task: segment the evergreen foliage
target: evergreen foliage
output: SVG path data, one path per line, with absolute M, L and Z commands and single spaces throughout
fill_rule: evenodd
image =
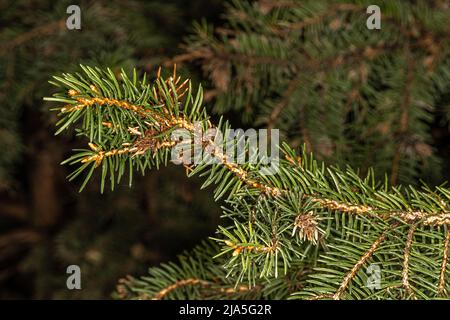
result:
M 334 1 L 322 0 L 300 1 L 272 1 L 263 0 L 255 2 L 233 1 L 227 7 L 225 26 L 215 28 L 206 24 L 197 24 L 195 34 L 189 37 L 185 46 L 185 52 L 173 60 L 178 63 L 186 61 L 198 62 L 211 83 L 204 97 L 212 100 L 215 113 L 238 112 L 250 124 L 280 129 L 292 146 L 306 145 L 307 149 L 328 163 L 349 164 L 365 173 L 372 165 L 379 174 L 388 173 L 391 185 L 399 183 L 415 184 L 419 177 L 438 184 L 443 174 L 448 178 L 447 167 L 442 168 L 442 156 L 437 152 L 430 128 L 436 125 L 435 120 L 448 111 L 448 97 L 450 78 L 449 40 L 450 36 L 449 6 L 445 1 L 375 1 L 369 0 Z M 378 4 L 381 9 L 381 30 L 371 30 L 366 27 L 367 7 Z
M 261 172 L 262 164 L 235 164 L 217 150 L 210 153 L 217 163 L 186 166 L 187 176 L 199 175 L 204 181 L 203 187 L 215 184 L 214 199 L 223 199 L 223 224 L 219 227 L 213 244 L 205 244 L 190 254 L 181 256 L 178 264 L 168 264 L 150 270 L 149 277 L 122 279 L 118 292 L 120 297 L 161 298 L 203 298 L 232 297 L 335 299 L 411 299 L 448 298 L 449 283 L 448 256 L 450 237 L 450 190 L 444 186 L 435 187 L 389 186 L 388 179 L 378 182 L 371 168 L 364 175 L 348 166 L 342 169 L 319 162 L 303 146 L 299 153 L 284 142 L 280 147 L 283 155 L 278 173 L 266 176 Z M 59 92 L 45 100 L 63 103 L 56 109 L 60 116 L 57 133 L 73 128 L 77 136 L 85 140 L 87 148 L 77 150 L 63 163 L 78 166 L 68 178 L 83 176 L 81 190 L 85 187 L 95 171 L 99 171 L 102 191 L 108 183 L 112 189 L 126 175 L 131 186 L 135 171 L 145 174 L 147 170 L 167 164 L 172 150 L 181 141 L 171 140 L 171 133 L 178 128 L 188 130 L 192 144 L 195 136 L 194 122 L 200 122 L 202 129 L 215 128 L 225 133 L 231 126 L 221 118 L 216 127 L 212 124 L 202 103 L 203 89 L 194 90 L 189 80 L 184 81 L 175 73 L 165 78 L 158 72 L 154 79 L 147 75 L 115 73 L 111 70 L 81 66 L 83 72 L 53 77 Z M 378 264 L 382 271 L 381 288 L 373 289 L 367 286 L 367 267 Z M 218 146 L 214 139 L 206 139 L 201 142 L 204 149 Z

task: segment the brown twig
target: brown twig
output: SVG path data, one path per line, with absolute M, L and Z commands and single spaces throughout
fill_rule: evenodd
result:
M 21 34 L 12 40 L 3 44 L 0 49 L 0 55 L 1 55 L 35 38 L 40 37 L 48 36 L 57 32 L 60 30 L 64 29 L 65 25 L 65 19 L 62 20 L 54 21 L 44 25 L 41 25 L 32 29 L 31 30 Z
M 352 268 L 350 272 L 346 275 L 344 279 L 340 285 L 336 293 L 332 297 L 336 300 L 340 299 L 351 282 L 361 268 L 374 253 L 385 239 L 388 232 L 397 226 L 399 224 L 396 224 L 383 231 L 381 235 L 374 241 L 368 251 L 367 250 L 364 254 Z
M 237 293 L 247 292 L 251 290 L 258 290 L 261 288 L 258 286 L 254 287 L 250 288 L 250 287 L 246 285 L 242 285 L 234 287 L 225 287 L 213 288 L 214 283 L 207 281 L 195 278 L 188 278 L 190 279 L 185 279 L 177 281 L 161 290 L 151 299 L 156 300 L 161 300 L 165 298 L 169 293 L 182 287 L 191 286 L 198 286 L 209 289 L 215 292 L 233 295 Z
M 446 276 L 448 260 L 449 251 L 450 235 L 450 230 L 448 230 L 446 236 L 444 244 L 443 253 L 442 263 L 441 268 L 439 280 L 438 291 L 438 295 L 442 296 L 446 294 Z
M 153 298 L 153 300 L 161 300 L 171 292 L 181 287 L 190 286 L 209 286 L 210 284 L 209 282 L 202 280 L 194 278 L 188 278 L 190 279 L 179 280 L 163 289 L 158 292 Z
M 410 255 L 412 247 L 414 236 L 415 231 L 417 227 L 417 224 L 413 224 L 410 228 L 408 232 L 406 246 L 405 244 L 404 255 L 402 274 L 402 284 L 406 291 L 406 292 L 409 296 L 413 296 L 414 294 L 411 288 L 409 280 L 409 265 Z
M 318 23 L 322 21 L 328 17 L 335 15 L 336 13 L 347 12 L 351 12 L 360 11 L 364 9 L 362 6 L 350 4 L 336 4 L 332 5 L 325 11 L 312 17 L 303 19 L 302 21 L 292 23 L 286 26 L 275 26 L 273 30 L 276 34 L 284 35 L 288 32 L 298 30 L 304 29 L 304 28 Z

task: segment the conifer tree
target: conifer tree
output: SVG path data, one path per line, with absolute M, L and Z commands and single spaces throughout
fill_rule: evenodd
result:
M 380 1 L 362 0 L 340 1 L 319 0 L 293 1 L 232 1 L 227 7 L 225 25 L 216 28 L 205 23 L 196 25 L 196 31 L 184 44 L 185 52 L 174 59 L 178 64 L 186 61 L 199 63 L 210 83 L 204 96 L 213 103 L 213 112 L 220 114 L 228 112 L 241 114 L 245 124 L 279 129 L 293 147 L 303 144 L 319 158 L 329 163 L 344 165 L 348 164 L 366 173 L 369 167 L 374 167 L 379 179 L 386 173 L 392 186 L 399 183 L 416 183 L 419 177 L 433 183 L 440 183 L 443 174 L 449 180 L 446 155 L 439 152 L 431 127 L 448 126 L 448 97 L 450 78 L 449 52 L 450 22 L 449 7 L 447 1 Z M 371 16 L 365 12 L 370 5 L 378 5 L 381 13 L 381 29 L 369 29 L 365 23 Z

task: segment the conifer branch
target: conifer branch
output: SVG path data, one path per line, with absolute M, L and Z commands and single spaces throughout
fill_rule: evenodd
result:
M 183 286 L 193 286 L 197 285 L 202 286 L 204 287 L 209 285 L 209 283 L 199 279 L 192 278 L 188 279 L 180 280 L 165 288 L 158 292 L 153 299 L 156 300 L 161 300 L 168 294 L 172 291 L 173 291 Z
M 340 285 L 338 291 L 333 295 L 333 299 L 337 300 L 341 299 L 342 296 L 352 280 L 361 268 L 374 253 L 385 239 L 388 231 L 389 231 L 393 228 L 388 228 L 374 241 L 370 247 L 358 261 L 351 270 L 346 276 Z
M 186 286 L 200 286 L 205 289 L 209 289 L 211 291 L 215 291 L 220 294 L 233 295 L 237 293 L 244 293 L 250 290 L 256 290 L 259 288 L 250 288 L 244 285 L 240 285 L 236 287 L 231 287 L 225 288 L 227 287 L 211 288 L 213 283 L 206 281 L 193 278 L 188 279 L 179 280 L 163 289 L 156 294 L 152 300 L 161 300 L 165 298 L 170 292 L 174 291 Z
M 450 224 L 450 191 L 442 186 L 433 191 L 426 188 L 420 191 L 412 187 L 405 189 L 383 187 L 376 183 L 372 171 L 362 179 L 350 167 L 345 171 L 320 164 L 304 151 L 300 156 L 286 144 L 280 148 L 285 158 L 280 160 L 280 170 L 274 176 L 264 176 L 259 171 L 259 165 L 243 165 L 234 163 L 213 138 L 201 138 L 202 150 L 212 149 L 211 155 L 218 161 L 213 164 L 199 164 L 188 166 L 189 175 L 198 174 L 206 177 L 204 186 L 218 184 L 213 196 L 217 199 L 227 194 L 224 216 L 234 221 L 231 227 L 219 227 L 220 238 L 214 239 L 223 245 L 218 256 L 227 256 L 225 266 L 236 283 L 243 282 L 246 275 L 250 287 L 255 287 L 258 274 L 261 279 L 277 278 L 281 268 L 286 274 L 296 260 L 316 259 L 314 255 L 321 254 L 326 260 L 329 254 L 337 254 L 333 243 L 351 235 L 359 251 L 366 243 L 361 232 L 365 228 L 378 235 L 375 241 L 365 250 L 351 269 L 347 270 L 337 291 L 314 296 L 341 299 L 358 272 L 386 240 L 387 233 L 398 226 L 409 226 L 404 253 L 402 279 L 405 290 L 409 289 L 410 255 L 414 231 L 418 225 L 426 227 L 433 233 L 439 233 Z M 85 75 L 55 77 L 55 84 L 63 87 L 63 91 L 48 99 L 66 104 L 60 110 L 59 132 L 76 125 L 78 135 L 88 138 L 89 149 L 79 150 L 64 163 L 81 165 L 70 177 L 72 179 L 87 171 L 82 187 L 86 185 L 96 168 L 101 167 L 102 188 L 109 173 L 112 188 L 126 172 L 125 167 L 129 166 L 130 184 L 133 170 L 141 171 L 167 163 L 169 152 L 181 142 L 172 140 L 170 134 L 177 128 L 186 129 L 192 139 L 197 134 L 195 123 L 199 122 L 202 128 L 225 131 L 230 127 L 221 121 L 214 127 L 202 106 L 202 90 L 193 97 L 191 84 L 177 77 L 175 68 L 172 76 L 164 80 L 159 70 L 155 80 L 150 84 L 145 74 L 140 81 L 135 72 L 131 78 L 122 71 L 120 79 L 109 70 L 81 66 Z M 162 298 L 181 287 L 193 285 L 206 286 L 205 278 L 189 276 L 160 288 L 154 296 Z M 332 251 L 310 253 L 311 247 L 320 244 L 331 247 Z M 439 291 L 447 285 L 440 268 Z M 402 245 L 400 240 L 389 239 L 390 243 Z M 345 242 L 343 250 L 350 250 L 349 244 Z

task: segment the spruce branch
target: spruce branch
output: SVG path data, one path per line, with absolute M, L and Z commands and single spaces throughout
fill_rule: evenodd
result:
M 342 296 L 350 284 L 350 283 L 355 277 L 357 273 L 367 261 L 374 253 L 380 246 L 383 241 L 385 240 L 387 232 L 393 228 L 386 228 L 376 240 L 372 243 L 370 247 L 352 268 L 348 274 L 345 277 L 339 286 L 338 290 L 333 294 L 324 294 L 312 297 L 314 298 L 311 299 L 316 300 L 326 298 L 332 298 L 335 300 L 339 300 Z
M 409 263 L 411 251 L 412 244 L 414 240 L 414 232 L 416 231 L 417 225 L 415 224 L 410 227 L 410 228 L 407 235 L 407 240 L 404 251 L 403 269 L 402 272 L 402 283 L 408 295 L 414 295 L 411 288 L 409 281 Z
M 261 173 L 261 164 L 236 164 L 223 153 L 215 139 L 202 137 L 201 144 L 203 151 L 212 150 L 211 156 L 218 161 L 211 164 L 186 165 L 188 177 L 197 174 L 205 178 L 204 187 L 215 183 L 214 199 L 225 198 L 224 217 L 232 223 L 219 227 L 216 241 L 222 245 L 216 257 L 221 260 L 227 272 L 220 277 L 235 280 L 234 291 L 241 282 L 253 289 L 298 269 L 298 265 L 318 265 L 311 274 L 298 296 L 340 299 L 350 297 L 368 298 L 374 294 L 363 287 L 361 274 L 371 259 L 378 259 L 384 264 L 389 280 L 382 292 L 387 292 L 394 287 L 404 299 L 416 294 L 420 298 L 442 295 L 447 289 L 448 230 L 450 222 L 450 190 L 441 186 L 433 190 L 425 186 L 420 190 L 413 187 L 388 187 L 387 180 L 383 184 L 377 183 L 372 169 L 363 179 L 351 168 L 328 167 L 317 161 L 303 149 L 300 156 L 286 144 L 279 147 L 283 154 L 278 172 L 269 176 Z M 82 190 L 96 169 L 101 167 L 101 191 L 109 174 L 112 189 L 128 171 L 130 185 L 134 171 L 141 171 L 167 164 L 171 150 L 182 142 L 171 138 L 172 131 L 181 128 L 188 131 L 190 138 L 187 143 L 192 147 L 196 136 L 196 122 L 203 128 L 226 132 L 231 127 L 221 119 L 217 127 L 212 124 L 202 104 L 202 92 L 201 87 L 194 96 L 191 83 L 178 77 L 175 68 L 171 76 L 163 78 L 159 70 L 153 81 L 145 74 L 139 79 L 135 70 L 130 78 L 124 71 L 117 75 L 110 70 L 82 66 L 83 74 L 64 74 L 51 82 L 61 89 L 54 97 L 45 99 L 65 104 L 58 109 L 60 117 L 57 134 L 73 126 L 76 134 L 88 140 L 88 149 L 75 150 L 75 154 L 63 163 L 80 166 L 68 177 L 72 179 L 86 172 Z M 207 278 L 191 274 L 174 282 L 166 283 L 153 292 L 154 297 L 161 298 L 189 287 L 209 288 Z M 429 267 L 429 271 L 423 271 L 422 264 Z M 359 287 L 350 286 L 355 281 Z

